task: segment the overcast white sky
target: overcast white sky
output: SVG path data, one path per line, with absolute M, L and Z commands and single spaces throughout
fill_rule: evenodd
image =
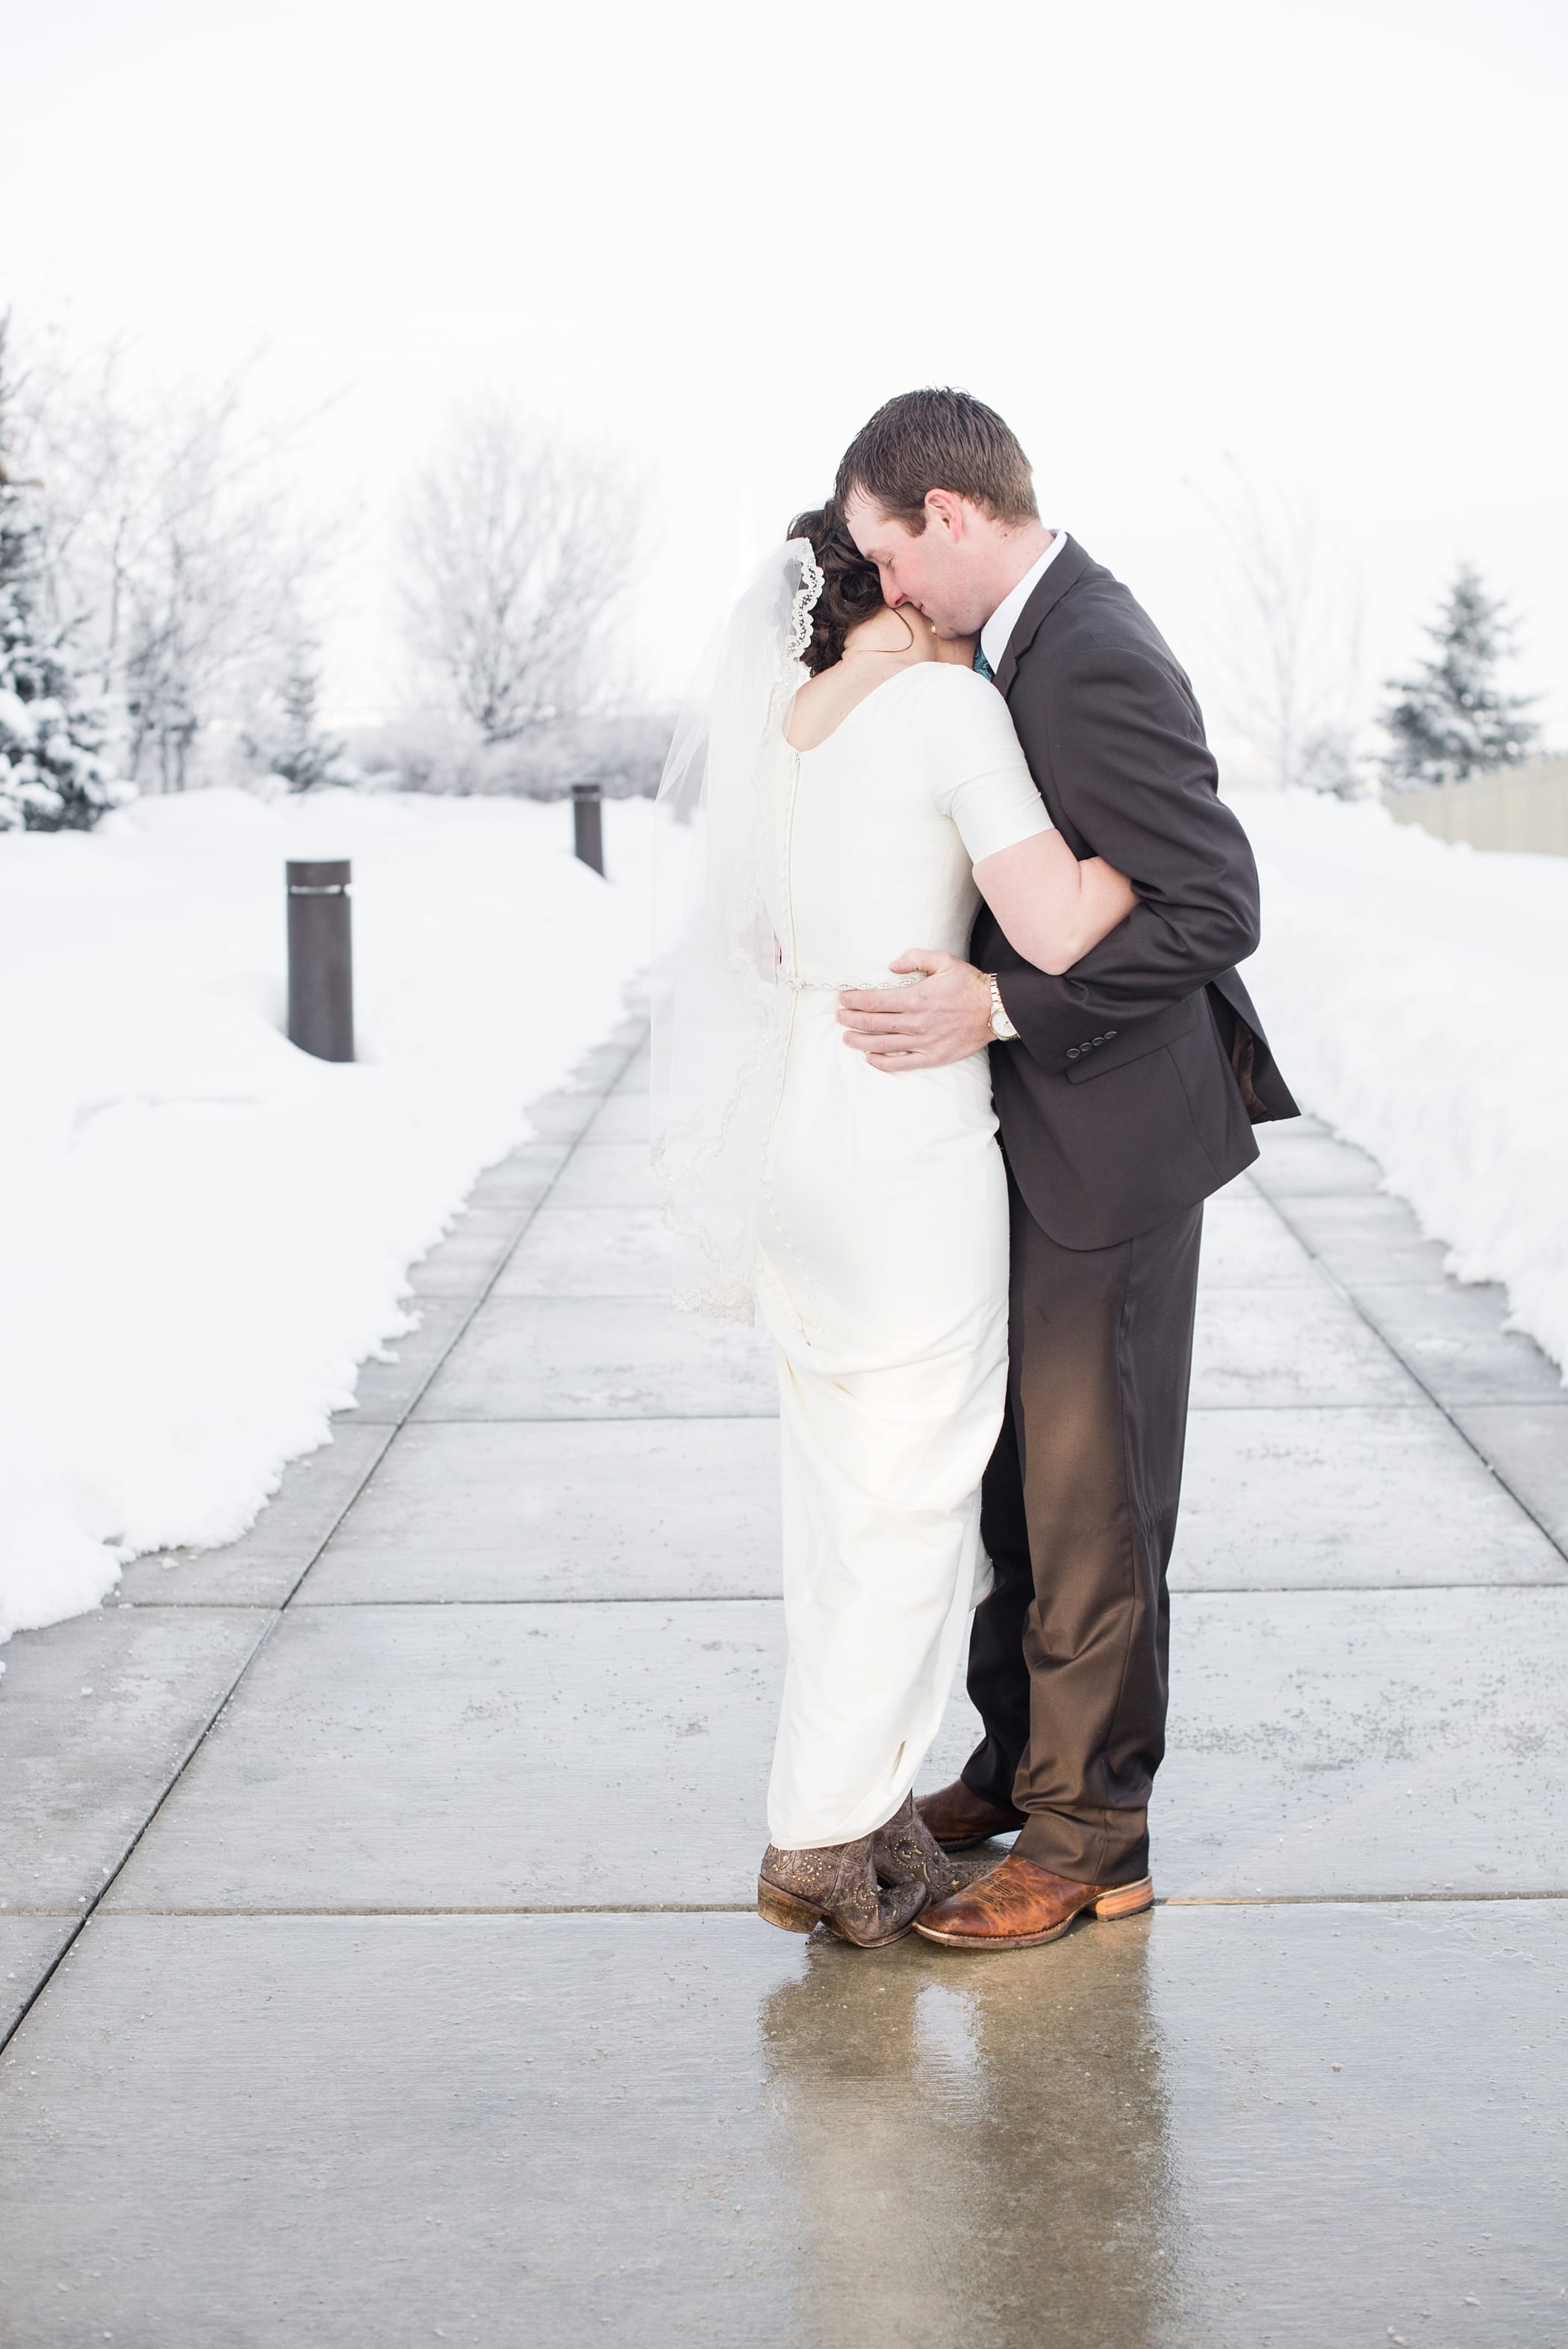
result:
M 1568 739 L 1564 384 L 1568 381 L 1568 11 L 1545 0 L 1360 0 L 1360 5 L 986 0 L 735 5 L 381 0 L 3 0 L 0 290 L 21 331 L 64 316 L 86 336 L 131 328 L 163 373 L 215 377 L 264 344 L 266 397 L 282 409 L 339 394 L 305 460 L 313 495 L 349 502 L 364 517 L 330 647 L 334 699 L 369 708 L 397 690 L 385 547 L 402 475 L 457 397 L 485 388 L 615 444 L 655 470 L 657 551 L 638 603 L 637 651 L 651 685 L 679 683 L 739 564 L 827 487 L 843 442 L 883 396 L 925 380 L 961 382 L 1003 409 L 1034 459 L 1043 507 L 1130 583 L 1204 687 L 1221 550 L 1191 483 L 1215 478 L 1224 451 L 1312 496 L 1367 583 L 1373 678 L 1404 661 L 1458 554 L 1472 554 L 1525 618 L 1524 681 L 1548 690 L 1554 733 Z

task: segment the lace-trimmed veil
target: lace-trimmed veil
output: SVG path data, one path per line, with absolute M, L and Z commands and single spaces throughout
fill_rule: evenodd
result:
M 780 1028 L 776 940 L 764 897 L 765 823 L 771 761 L 787 755 L 783 738 L 823 577 L 808 541 L 792 540 L 769 554 L 712 641 L 683 708 L 664 771 L 657 800 L 665 815 L 655 850 L 652 1134 L 664 1221 L 674 1240 L 674 1301 L 718 1322 L 752 1322 L 755 1263 L 755 1198 Z

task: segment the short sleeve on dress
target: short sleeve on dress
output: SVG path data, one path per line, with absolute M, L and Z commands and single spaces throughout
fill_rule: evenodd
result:
M 924 720 L 937 781 L 937 803 L 954 823 L 972 864 L 1055 828 L 1030 773 L 1005 701 L 990 683 L 970 671 L 934 664 Z
M 1055 828 L 1026 765 L 1021 772 L 1003 771 L 976 777 L 960 786 L 954 794 L 950 811 L 972 864 Z

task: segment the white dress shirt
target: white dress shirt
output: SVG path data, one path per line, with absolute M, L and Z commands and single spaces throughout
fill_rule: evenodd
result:
M 1001 603 L 983 626 L 980 636 L 980 647 L 994 674 L 999 672 L 1011 636 L 1025 606 L 1042 576 L 1065 546 L 1068 533 L 1059 528 L 1055 530 L 1050 545 Z

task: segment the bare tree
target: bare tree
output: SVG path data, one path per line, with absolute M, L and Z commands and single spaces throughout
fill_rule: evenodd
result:
M 1276 487 L 1262 488 L 1236 460 L 1229 458 L 1223 489 L 1201 495 L 1224 537 L 1227 555 L 1220 601 L 1222 625 L 1216 658 L 1229 717 L 1264 752 L 1281 787 L 1305 787 L 1349 797 L 1359 793 L 1354 745 L 1365 715 L 1361 600 L 1353 572 L 1326 550 L 1315 506 Z
M 34 357 L 24 427 L 30 456 L 48 489 L 41 514 L 44 572 L 57 615 L 83 614 L 102 693 L 112 693 L 120 682 L 128 582 L 142 548 L 157 471 L 153 419 L 131 396 L 125 377 L 126 345 L 120 340 L 90 354 L 68 352 L 57 332 L 45 332 Z
M 300 635 L 299 599 L 327 557 L 331 524 L 301 525 L 281 487 L 304 422 L 253 423 L 243 374 L 212 391 L 165 390 L 134 382 L 126 345 L 80 355 L 46 336 L 41 364 L 35 369 L 26 432 L 28 459 L 48 485 L 42 505 L 43 573 L 57 612 L 86 615 L 84 636 L 100 688 L 124 712 L 124 769 L 145 788 L 185 789 L 198 740 L 214 719 L 240 718 L 262 685 L 284 667 Z
M 320 534 L 302 532 L 277 493 L 275 438 L 245 429 L 236 386 L 191 414 L 176 444 L 161 452 L 141 542 L 120 590 L 127 616 L 123 689 L 129 723 L 129 771 L 137 778 L 148 761 L 164 790 L 185 788 L 191 750 L 201 728 L 217 715 L 238 715 L 274 670 L 286 666 L 298 637 L 298 600 L 325 551 Z
M 641 492 L 620 467 L 490 403 L 459 412 L 444 450 L 414 483 L 405 514 L 405 603 L 411 645 L 420 661 L 435 668 L 487 744 L 514 741 L 548 721 L 582 712 L 599 697 L 607 621 L 636 567 L 641 522 Z

